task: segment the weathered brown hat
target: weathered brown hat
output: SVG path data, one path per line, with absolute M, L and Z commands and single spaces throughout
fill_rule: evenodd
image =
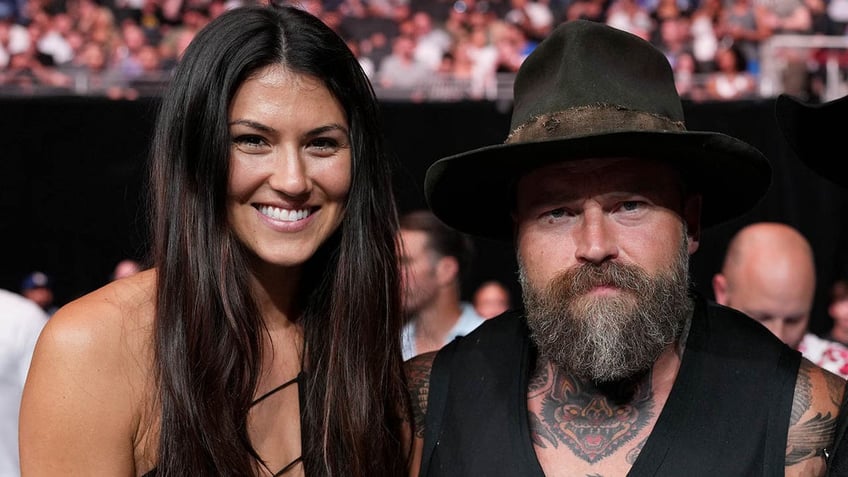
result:
M 512 239 L 511 215 L 514 182 L 527 171 L 555 162 L 598 157 L 639 157 L 665 160 L 679 167 L 691 188 L 704 194 L 702 221 L 704 226 L 714 225 L 745 213 L 758 203 L 770 185 L 771 169 L 765 156 L 754 147 L 738 139 L 716 132 L 687 131 L 671 67 L 663 53 L 641 38 L 598 22 L 579 20 L 562 23 L 532 52 L 519 69 L 514 86 L 514 102 L 510 132 L 505 142 L 440 159 L 428 169 L 425 180 L 425 193 L 429 207 L 446 223 L 464 232 L 491 238 Z

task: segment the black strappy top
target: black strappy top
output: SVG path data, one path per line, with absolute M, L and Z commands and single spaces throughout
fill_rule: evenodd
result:
M 302 385 L 305 375 L 304 371 L 300 371 L 297 376 L 283 383 L 267 392 L 256 399 L 251 403 L 251 407 L 256 405 L 267 398 L 287 387 L 293 384 L 298 384 L 298 398 L 302 416 L 303 405 L 305 401 L 304 394 L 304 386 Z M 299 463 L 302 462 L 302 456 L 300 456 L 272 475 L 278 477 L 285 474 Z M 154 468 L 141 477 L 156 477 L 158 471 Z

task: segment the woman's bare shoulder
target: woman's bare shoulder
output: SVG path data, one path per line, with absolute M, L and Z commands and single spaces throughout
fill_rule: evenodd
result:
M 150 271 L 112 283 L 66 304 L 49 319 L 38 339 L 27 378 L 21 406 L 20 434 L 22 467 L 32 474 L 65 474 L 88 473 L 92 475 L 127 475 L 135 465 L 139 451 L 139 442 L 149 418 L 145 415 L 153 398 L 152 358 L 153 318 L 155 303 L 155 274 Z
M 155 302 L 155 271 L 145 271 L 133 276 L 110 283 L 81 297 L 74 300 L 60 308 L 50 319 L 44 329 L 39 345 L 66 348 L 67 352 L 81 352 L 90 351 L 99 354 L 110 351 L 120 353 L 127 350 L 125 346 L 130 345 L 129 351 L 138 351 L 137 346 L 151 339 Z

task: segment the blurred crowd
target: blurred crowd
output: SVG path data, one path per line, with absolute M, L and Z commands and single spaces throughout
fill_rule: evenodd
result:
M 757 97 L 762 44 L 775 35 L 822 35 L 845 38 L 848 21 L 848 0 L 304 0 L 299 4 L 324 20 L 345 38 L 381 95 L 407 99 L 496 99 L 503 88 L 511 89 L 511 76 L 534 46 L 562 21 L 581 18 L 602 22 L 642 36 L 665 51 L 676 73 L 681 96 L 696 100 L 724 100 Z M 157 94 L 183 50 L 201 27 L 225 10 L 257 0 L 0 0 L 0 91 L 10 94 L 91 94 L 128 99 Z M 813 101 L 822 95 L 826 64 L 836 62 L 842 79 L 848 62 L 846 49 L 802 48 L 784 55 L 782 90 Z

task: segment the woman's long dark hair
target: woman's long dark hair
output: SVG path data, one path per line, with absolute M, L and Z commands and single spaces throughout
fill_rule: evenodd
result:
M 366 76 L 341 38 L 315 17 L 295 7 L 250 7 L 234 9 L 213 20 L 190 44 L 175 71 L 169 91 L 162 97 L 151 157 L 154 263 L 158 270 L 155 341 L 155 360 L 161 413 L 157 477 L 256 475 L 259 457 L 253 448 L 247 433 L 247 415 L 257 387 L 262 359 L 262 335 L 266 332 L 250 287 L 247 254 L 229 229 L 225 209 L 230 144 L 227 111 L 237 87 L 260 68 L 277 63 L 294 72 L 318 77 L 342 104 L 349 120 L 352 151 L 352 181 L 342 226 L 305 266 L 301 286 L 306 362 L 305 401 L 302 405 L 302 435 L 304 466 L 308 476 L 395 476 L 407 474 L 408 450 L 401 444 L 401 421 L 408 418 L 409 405 L 404 383 L 399 339 L 401 320 L 396 248 L 397 214 L 392 188 L 392 164 L 383 150 L 376 97 Z

